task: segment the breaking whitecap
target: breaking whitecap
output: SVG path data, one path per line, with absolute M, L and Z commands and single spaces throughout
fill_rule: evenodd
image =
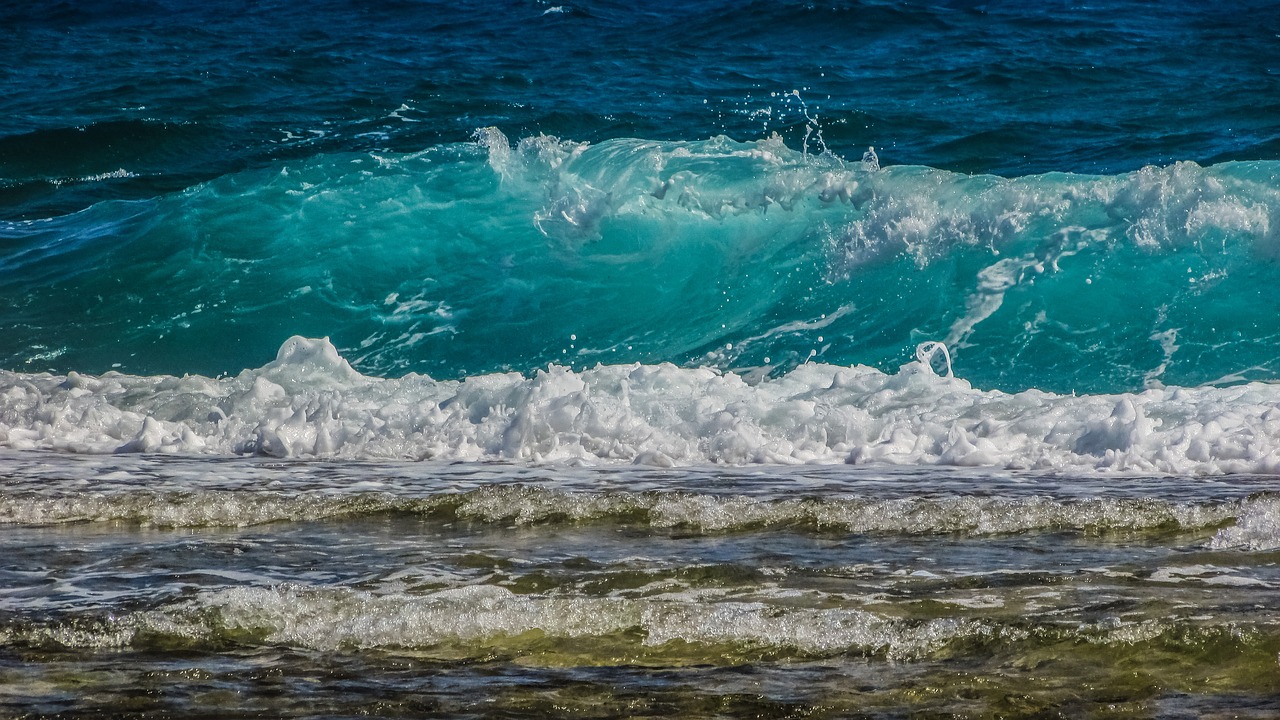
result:
M 1016 393 L 977 389 L 961 378 L 939 376 L 927 362 L 910 362 L 891 375 L 868 367 L 803 364 L 780 377 L 751 382 L 735 373 L 670 365 L 603 365 L 580 371 L 552 365 L 529 376 L 507 373 L 438 381 L 420 374 L 384 380 L 357 373 L 327 340 L 287 340 L 273 363 L 232 377 L 25 374 L 0 371 L 0 445 L 16 449 L 46 449 L 85 453 L 147 452 L 364 459 L 506 460 L 594 464 L 635 463 L 661 466 L 826 463 L 975 466 L 1042 471 L 1199 475 L 1280 472 L 1280 386 L 1257 382 L 1227 387 L 1164 388 L 1110 395 L 1062 395 L 1033 390 Z

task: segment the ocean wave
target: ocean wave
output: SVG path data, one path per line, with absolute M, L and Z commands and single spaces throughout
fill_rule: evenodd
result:
M 932 618 L 897 617 L 852 606 L 841 596 L 816 595 L 802 599 L 820 604 L 809 608 L 798 597 L 737 599 L 713 592 L 682 592 L 638 597 L 520 594 L 494 585 L 467 585 L 420 593 L 386 593 L 288 584 L 268 587 L 241 587 L 209 592 L 153 610 L 131 612 L 117 616 L 0 627 L 0 645 L 56 650 L 162 646 L 167 648 L 263 644 L 332 652 L 409 650 L 419 655 L 449 659 L 519 657 L 533 663 L 616 664 L 621 657 L 630 662 L 731 662 L 762 658 L 806 658 L 859 655 L 911 662 L 950 652 L 970 652 L 980 645 L 1063 646 L 1087 652 L 1090 645 L 1120 648 L 1172 642 L 1208 646 L 1265 645 L 1272 640 L 1267 630 L 1204 617 L 1125 620 L 1114 617 L 1082 622 L 1041 622 L 1027 619 L 971 617 L 963 611 Z
M 357 369 L 376 376 L 418 372 L 449 379 L 545 366 L 667 362 L 779 376 L 809 361 L 893 370 L 922 339 L 946 341 L 960 373 L 977 387 L 1100 393 L 1275 379 L 1280 370 L 1273 352 L 1280 325 L 1267 300 L 1279 272 L 1280 192 L 1277 163 L 1177 164 L 1108 177 L 1051 173 L 1008 179 L 845 160 L 812 147 L 788 148 L 777 136 L 753 142 L 617 139 L 591 144 L 538 135 L 513 142 L 497 129 L 485 128 L 474 143 L 435 146 L 423 152 L 326 155 L 235 174 L 150 200 L 104 202 L 62 218 L 0 223 L 0 287 L 11 300 L 0 312 L 9 330 L 0 344 L 0 364 L 14 370 L 219 374 L 255 366 L 289 334 L 329 335 Z
M 1269 498 L 1255 503 L 1251 503 L 1234 524 L 1218 531 L 1210 543 L 1213 548 L 1242 548 L 1257 551 L 1267 551 L 1280 549 L 1280 500 Z
M 482 657 L 496 653 L 549 654 L 566 641 L 589 642 L 596 654 L 623 652 L 639 658 L 664 654 L 716 657 L 728 645 L 750 654 L 778 653 L 823 656 L 859 652 L 903 659 L 918 657 L 963 637 L 995 633 L 979 621 L 949 618 L 922 622 L 899 621 L 855 608 L 790 608 L 762 602 L 700 602 L 693 596 L 641 598 L 524 595 L 491 585 L 460 586 L 423 594 L 384 594 L 341 588 L 327 589 L 289 585 L 273 587 L 235 588 L 209 593 L 193 602 L 154 611 L 133 613 L 114 620 L 0 629 L 0 644 L 46 647 L 121 647 L 163 637 L 168 644 L 202 644 L 221 641 L 266 643 L 330 651 L 378 648 L 434 650 L 446 657 Z
M 440 381 L 414 373 L 397 379 L 372 378 L 355 371 L 328 340 L 287 340 L 271 364 L 230 377 L 0 373 L 0 445 L 17 449 L 48 449 L 86 453 L 129 452 L 388 459 L 511 460 L 523 462 L 672 465 L 828 463 L 979 466 L 1043 471 L 1201 475 L 1280 472 L 1280 385 L 1252 383 L 1227 387 L 1155 388 L 1129 395 L 1060 395 L 1034 390 L 1015 393 L 979 390 L 962 378 L 938 374 L 927 361 L 911 361 L 891 375 L 864 366 L 842 367 L 808 362 L 779 377 L 752 382 L 738 374 L 669 365 L 603 365 L 580 371 L 554 365 L 528 376 L 506 373 Z

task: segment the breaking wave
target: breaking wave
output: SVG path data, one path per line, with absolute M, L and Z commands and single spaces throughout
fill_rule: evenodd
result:
M 880 164 L 872 151 L 863 162 L 787 147 L 777 136 L 753 142 L 616 139 L 590 144 L 537 135 L 514 142 L 488 127 L 471 143 L 440 145 L 418 153 L 328 154 L 229 175 L 148 200 L 107 201 L 58 218 L 0 222 L 0 323 L 0 366 L 16 370 L 216 375 L 256 366 L 289 335 L 328 336 L 360 372 L 387 377 L 414 372 L 450 379 L 559 364 L 579 370 L 602 364 L 664 363 L 778 377 L 808 362 L 892 370 L 923 340 L 946 342 L 958 372 L 978 388 L 1101 393 L 1276 379 L 1280 321 L 1269 298 L 1280 277 L 1280 163 L 1260 161 L 1202 167 L 1188 162 L 1106 177 L 1055 173 L 1009 178 Z
M 555 365 L 531 374 L 499 373 L 446 381 L 415 374 L 393 379 L 368 377 L 354 370 L 329 341 L 294 337 L 282 346 L 275 361 L 232 377 L 0 373 L 0 446 L 88 453 L 144 452 L 370 459 L 507 460 L 562 463 L 675 465 L 828 463 L 979 466 L 1057 472 L 1104 472 L 1193 475 L 1280 472 L 1280 386 L 1256 382 L 1226 387 L 1164 388 L 1110 395 L 1063 395 L 1034 390 L 1012 393 L 978 389 L 962 378 L 937 373 L 928 358 L 907 363 L 891 375 L 869 367 L 805 363 L 776 378 L 753 378 L 709 368 L 683 368 L 672 365 L 602 365 L 579 371 Z

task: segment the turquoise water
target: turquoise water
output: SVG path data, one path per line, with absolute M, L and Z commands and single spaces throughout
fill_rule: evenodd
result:
M 103 202 L 68 216 L 9 224 L 4 288 L 10 301 L 5 364 L 14 369 L 218 374 L 261 365 L 288 335 L 328 336 L 359 371 L 385 377 L 417 371 L 441 379 L 562 364 L 578 368 L 638 361 L 781 373 L 807 361 L 896 369 L 927 339 L 949 345 L 957 374 L 986 389 L 1100 392 L 1273 378 L 1278 368 L 1272 348 L 1280 328 L 1270 290 L 1280 279 L 1273 225 L 1280 208 L 1275 163 L 1179 164 L 1109 177 L 1055 173 L 1007 179 L 899 165 L 868 171 L 862 162 L 788 148 L 781 140 L 668 142 L 616 139 L 590 144 L 533 135 L 512 147 L 497 130 L 485 129 L 480 143 L 447 144 L 415 153 L 347 153 L 236 173 L 155 199 Z

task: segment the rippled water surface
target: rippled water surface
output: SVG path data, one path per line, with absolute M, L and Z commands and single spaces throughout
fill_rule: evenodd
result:
M 480 464 L 197 461 L 159 457 L 81 459 L 23 453 L 6 457 L 0 638 L 8 709 L 68 715 L 132 712 L 350 714 L 372 705 L 380 715 L 535 716 L 546 713 L 635 714 L 897 715 L 905 710 L 959 714 L 1241 712 L 1261 717 L 1277 710 L 1276 547 L 1280 547 L 1280 487 L 1271 479 L 1073 478 L 984 471 L 820 469 L 569 469 Z

